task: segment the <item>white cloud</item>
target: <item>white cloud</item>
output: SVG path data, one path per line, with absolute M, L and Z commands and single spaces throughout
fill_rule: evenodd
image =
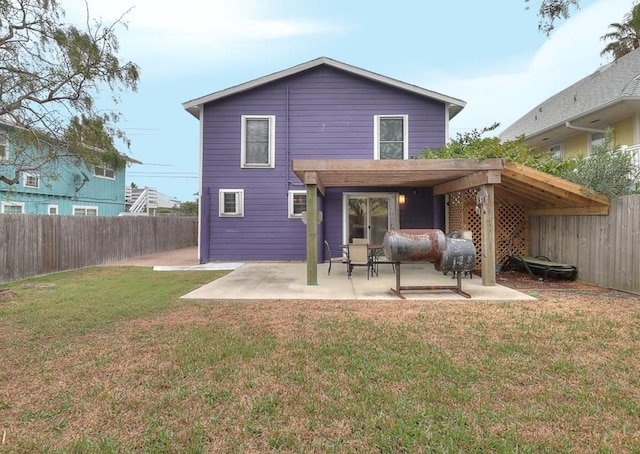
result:
M 457 117 L 452 120 L 451 135 L 488 126 L 496 121 L 502 124 L 495 133 L 498 133 L 546 99 L 589 74 L 607 61 L 599 55 L 605 44 L 599 37 L 608 32 L 609 23 L 621 22 L 631 6 L 629 0 L 601 0 L 596 3 L 579 11 L 569 20 L 558 28 L 534 55 L 509 62 L 509 68 L 502 67 L 495 73 L 479 77 L 461 78 L 448 78 L 445 88 L 438 87 L 438 91 L 442 91 L 467 101 L 467 106 Z M 434 86 L 434 81 L 423 86 Z
M 333 24 L 306 18 L 271 18 L 273 4 L 257 0 L 230 1 L 226 0 L 182 0 L 176 3 L 168 4 L 154 0 L 138 0 L 133 7 L 130 0 L 111 0 L 107 2 L 91 2 L 90 15 L 101 19 L 106 23 L 118 20 L 125 12 L 124 19 L 129 28 L 118 32 L 122 58 L 134 60 L 145 69 L 145 76 L 157 69 L 175 72 L 186 66 L 173 63 L 179 61 L 188 61 L 192 71 L 195 65 L 210 65 L 221 57 L 228 59 L 240 56 L 252 51 L 259 55 L 262 47 L 274 40 L 284 40 L 316 35 L 328 32 L 337 32 L 341 29 Z M 71 20 L 82 20 L 85 13 L 83 0 L 70 0 L 64 5 Z

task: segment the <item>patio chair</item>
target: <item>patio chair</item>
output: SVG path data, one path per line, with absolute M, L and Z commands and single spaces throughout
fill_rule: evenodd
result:
M 332 263 L 337 262 L 342 263 L 346 263 L 346 258 L 342 255 L 338 257 L 333 257 L 332 255 L 330 246 L 327 240 L 324 240 L 325 250 L 325 259 L 328 260 L 328 275 L 330 275 Z
M 371 256 L 372 263 L 371 264 L 371 276 L 374 272 L 377 277 L 379 273 L 379 266 L 384 264 L 391 265 L 392 270 L 395 274 L 395 262 L 388 260 L 384 254 L 383 249 L 376 249 L 372 251 Z
M 538 256 L 534 257 L 525 255 L 517 255 L 508 257 L 502 268 L 505 271 L 514 267 L 524 270 L 532 277 L 542 276 L 542 280 L 552 277 L 562 279 L 575 280 L 577 277 L 577 267 L 573 265 L 556 262 L 554 262 L 544 256 Z
M 372 259 L 369 253 L 369 249 L 367 243 L 349 243 L 347 250 L 347 258 L 348 278 L 350 278 L 354 267 L 359 266 L 363 266 L 367 268 L 367 279 L 369 279 L 369 275 L 372 270 Z

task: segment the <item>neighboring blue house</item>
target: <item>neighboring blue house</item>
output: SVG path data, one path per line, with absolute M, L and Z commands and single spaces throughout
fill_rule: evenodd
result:
M 463 109 L 466 102 L 327 58 L 319 58 L 304 64 L 186 102 L 183 108 L 200 120 L 201 164 L 200 199 L 200 262 L 236 260 L 306 260 L 306 229 L 301 217 L 306 208 L 306 187 L 292 171 L 291 160 L 316 159 L 347 160 L 409 159 L 422 153 L 425 147 L 442 147 L 449 138 L 448 121 Z M 388 228 L 444 228 L 444 196 L 433 197 L 432 189 L 416 182 L 415 186 L 386 186 L 374 179 L 369 186 L 352 185 L 346 180 L 343 187 L 329 187 L 317 203 L 323 219 L 318 228 L 319 260 L 325 260 L 321 246 L 326 238 L 335 248 L 356 238 L 365 238 L 371 243 L 381 243 Z
M 116 216 L 125 210 L 125 169 L 115 170 L 107 166 L 90 167 L 76 157 L 62 157 L 56 161 L 45 164 L 37 170 L 21 172 L 19 181 L 12 186 L 0 180 L 0 213 L 100 216 Z M 12 127 L 4 124 L 0 126 L 0 167 L 4 176 L 13 176 L 16 147 L 12 145 Z

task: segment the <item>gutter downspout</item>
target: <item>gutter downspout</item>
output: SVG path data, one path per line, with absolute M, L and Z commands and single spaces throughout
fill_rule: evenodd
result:
M 579 130 L 591 132 L 603 133 L 607 132 L 605 130 L 593 128 L 589 128 L 576 126 L 572 125 L 569 121 L 565 121 L 565 126 L 570 129 L 574 129 Z

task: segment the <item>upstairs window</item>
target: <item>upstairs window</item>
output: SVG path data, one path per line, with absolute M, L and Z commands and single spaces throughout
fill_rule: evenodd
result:
M 408 159 L 408 115 L 390 115 L 386 116 L 374 116 L 374 142 L 375 146 L 374 151 L 374 159 Z
M 7 160 L 9 156 L 8 155 L 8 140 L 7 136 L 3 133 L 0 133 L 0 160 Z
M 219 192 L 219 217 L 244 217 L 244 190 L 240 189 L 221 189 Z
M 288 214 L 289 218 L 301 218 L 302 212 L 306 211 L 306 190 L 290 190 L 288 193 Z
M 271 168 L 275 167 L 275 116 L 242 116 L 241 131 L 241 168 Z
M 114 169 L 107 165 L 104 165 L 100 166 L 95 166 L 94 169 L 94 175 L 101 178 L 114 179 L 115 179 L 115 174 Z
M 23 186 L 26 188 L 39 188 L 39 176 L 35 174 L 25 173 L 24 172 L 23 182 Z

